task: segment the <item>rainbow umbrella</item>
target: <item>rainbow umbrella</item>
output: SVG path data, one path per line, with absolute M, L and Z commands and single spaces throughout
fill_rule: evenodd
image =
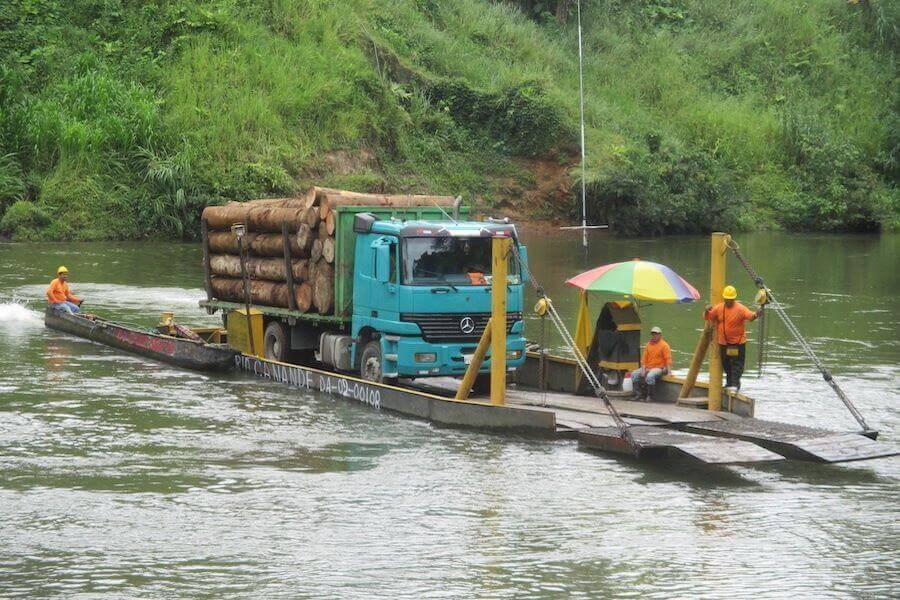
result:
M 682 303 L 691 302 L 700 298 L 698 291 L 670 268 L 658 263 L 636 259 L 629 261 L 604 265 L 572 277 L 565 282 L 585 291 L 607 292 L 622 294 L 645 300 Z

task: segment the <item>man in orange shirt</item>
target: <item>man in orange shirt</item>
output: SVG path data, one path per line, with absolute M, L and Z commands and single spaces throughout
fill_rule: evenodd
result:
M 704 313 L 704 319 L 713 323 L 717 331 L 717 338 L 724 371 L 726 375 L 726 387 L 732 388 L 736 391 L 740 389 L 740 382 L 745 362 L 746 337 L 745 322 L 755 320 L 762 314 L 762 308 L 754 312 L 736 300 L 737 296 L 736 288 L 728 284 L 723 290 L 722 294 L 724 301 L 713 307 L 707 307 Z
M 651 329 L 651 339 L 645 347 L 641 360 L 641 367 L 632 374 L 632 381 L 637 399 L 646 400 L 652 399 L 654 386 L 658 378 L 671 372 L 673 365 L 670 346 L 662 337 L 662 331 L 657 325 Z
M 68 269 L 64 266 L 60 266 L 57 271 L 57 277 L 52 280 L 46 292 L 46 295 L 50 304 L 53 309 L 71 314 L 80 312 L 80 306 L 83 301 L 72 294 L 67 283 L 68 275 Z

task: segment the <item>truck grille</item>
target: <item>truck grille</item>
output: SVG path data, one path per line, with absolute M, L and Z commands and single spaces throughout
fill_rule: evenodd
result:
M 444 341 L 459 341 L 480 340 L 491 313 L 401 313 L 400 317 L 401 321 L 414 322 L 420 327 L 424 339 L 429 342 Z M 522 312 L 508 312 L 507 317 L 507 333 L 509 333 L 514 323 L 522 320 Z

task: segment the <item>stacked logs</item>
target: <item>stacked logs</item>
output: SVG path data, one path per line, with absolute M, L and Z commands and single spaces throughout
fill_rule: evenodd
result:
M 402 213 L 403 209 L 436 205 L 449 210 L 455 198 L 444 196 L 366 194 L 314 186 L 297 198 L 268 199 L 239 202 L 205 208 L 202 215 L 204 226 L 204 259 L 208 266 L 208 291 L 211 296 L 223 300 L 241 302 L 245 301 L 237 236 L 230 230 L 234 224 L 243 223 L 246 230 L 243 243 L 251 303 L 329 315 L 334 313 L 334 287 L 336 247 L 337 206 L 390 207 Z

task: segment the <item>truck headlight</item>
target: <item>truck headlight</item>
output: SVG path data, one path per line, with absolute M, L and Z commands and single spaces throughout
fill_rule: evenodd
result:
M 437 361 L 437 357 L 436 353 L 415 353 L 414 358 L 415 362 L 422 363 L 433 363 Z
M 513 351 L 508 351 L 506 355 L 507 360 L 518 360 L 522 355 L 522 351 L 520 350 L 511 350 Z

